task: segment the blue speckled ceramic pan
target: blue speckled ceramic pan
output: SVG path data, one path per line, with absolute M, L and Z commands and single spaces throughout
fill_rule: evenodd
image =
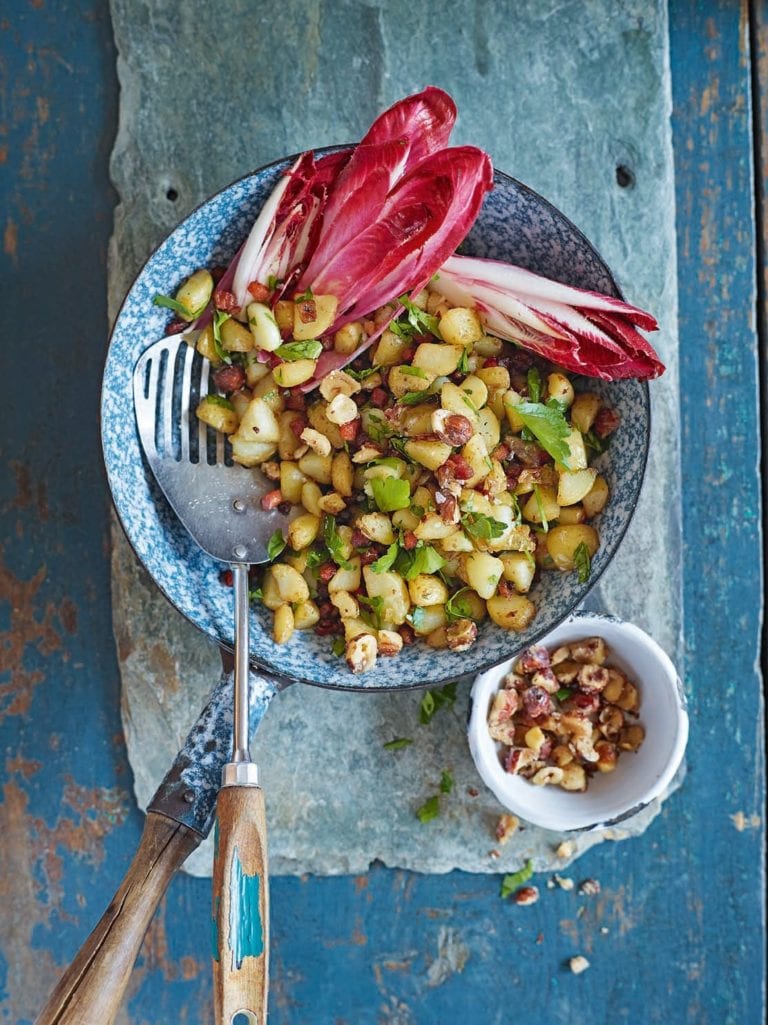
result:
M 231 647 L 233 592 L 219 582 L 220 566 L 204 555 L 171 511 L 143 460 L 134 417 L 131 381 L 134 365 L 143 350 L 164 334 L 169 314 L 151 304 L 155 293 L 172 294 L 184 278 L 201 266 L 225 265 L 245 238 L 261 206 L 282 171 L 293 162 L 293 156 L 267 166 L 225 188 L 188 216 L 149 258 L 126 297 L 112 333 L 104 371 L 102 405 L 102 441 L 107 474 L 117 512 L 136 554 L 167 598 L 190 621 L 216 641 Z M 624 535 L 637 502 L 646 463 L 650 424 L 648 386 L 633 380 L 610 384 L 589 380 L 589 389 L 604 393 L 622 418 L 609 450 L 595 463 L 610 484 L 611 500 L 597 522 L 602 542 L 587 583 L 579 584 L 575 573 L 546 572 L 530 594 L 539 611 L 531 627 L 520 635 L 507 632 L 488 621 L 480 626 L 478 641 L 469 651 L 458 654 L 430 649 L 420 641 L 395 658 L 381 658 L 374 670 L 360 677 L 349 672 L 343 659 L 332 655 L 329 641 L 310 632 L 295 633 L 288 645 L 278 646 L 271 639 L 271 613 L 260 607 L 252 609 L 251 656 L 254 667 L 285 679 L 333 687 L 376 689 L 438 685 L 487 670 L 559 625 L 584 599 L 614 555 Z M 618 289 L 607 267 L 583 234 L 548 202 L 511 177 L 496 171 L 495 185 L 462 249 L 469 254 L 506 260 L 566 283 L 618 296 Z

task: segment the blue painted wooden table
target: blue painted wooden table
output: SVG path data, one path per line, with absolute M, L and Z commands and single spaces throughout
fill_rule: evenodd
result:
M 546 1022 L 681 1022 L 748 1025 L 764 1020 L 764 740 L 759 656 L 762 592 L 757 326 L 765 326 L 764 250 L 764 165 L 758 164 L 756 210 L 752 154 L 764 155 L 762 131 L 753 139 L 753 105 L 766 114 L 767 5 L 671 0 L 670 19 L 678 214 L 684 515 L 685 680 L 692 712 L 688 778 L 644 836 L 627 844 L 597 847 L 579 862 L 573 876 L 601 881 L 597 897 L 556 889 L 528 909 L 501 903 L 494 876 L 423 876 L 377 868 L 357 878 L 276 878 L 272 885 L 273 971 L 270 1020 L 275 1025 L 304 1022 L 406 1025 L 534 1018 Z M 32 1021 L 53 983 L 111 897 L 138 840 L 142 819 L 132 800 L 119 720 L 119 682 L 109 614 L 108 497 L 98 446 L 98 394 L 105 335 L 105 262 L 114 199 L 106 173 L 116 114 L 115 54 L 105 5 L 89 0 L 51 5 L 15 0 L 1 18 L 0 178 L 3 201 L 0 534 L 0 727 L 4 760 L 0 812 L 0 1020 L 16 1025 Z M 183 876 L 175 880 L 144 942 L 121 1023 L 207 1022 L 211 1016 L 207 882 Z M 565 964 L 574 953 L 588 956 L 590 971 L 573 976 Z

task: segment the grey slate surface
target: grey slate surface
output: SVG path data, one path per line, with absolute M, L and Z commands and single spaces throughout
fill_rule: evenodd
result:
M 120 125 L 111 170 L 120 196 L 110 261 L 110 302 L 113 316 L 139 265 L 166 233 L 202 199 L 245 172 L 291 151 L 357 139 L 379 111 L 401 96 L 434 82 L 452 93 L 461 112 L 454 139 L 483 146 L 498 165 L 557 204 L 598 246 L 628 298 L 654 311 L 664 328 L 654 340 L 669 370 L 653 387 L 653 444 L 641 502 L 623 547 L 589 603 L 647 628 L 679 663 L 681 629 L 675 242 L 666 10 L 662 0 L 496 3 L 413 4 L 368 1 L 174 4 L 153 0 L 112 0 L 121 89 Z M 464 738 L 465 688 L 455 709 L 419 728 L 417 694 L 353 695 L 293 687 L 277 698 L 254 744 L 268 796 L 272 872 L 346 873 L 364 870 L 373 860 L 421 871 L 503 871 L 532 856 L 538 870 L 564 864 L 553 857 L 559 837 L 531 827 L 516 835 L 497 860 L 490 858 L 493 822 L 501 809 L 477 778 Z M 218 674 L 218 655 L 156 592 L 115 527 L 113 563 L 114 620 L 123 680 L 123 716 L 138 801 L 146 804 Z M 413 814 L 448 767 L 458 783 L 439 820 L 422 827 Z M 386 739 L 413 735 L 414 746 L 395 754 L 381 750 Z M 658 808 L 650 808 L 612 839 L 643 830 Z M 202 848 L 187 865 L 192 872 L 208 872 L 210 853 Z M 577 853 L 604 838 L 599 834 L 579 837 Z M 617 167 L 628 169 L 632 184 L 619 185 Z M 548 47 L 529 45 L 544 32 Z

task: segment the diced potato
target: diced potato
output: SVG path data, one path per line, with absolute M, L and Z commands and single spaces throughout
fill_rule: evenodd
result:
M 312 427 L 307 427 L 302 430 L 300 438 L 312 451 L 321 456 L 326 457 L 331 457 L 332 446 L 327 437 Z
M 411 364 L 425 371 L 432 380 L 436 377 L 449 375 L 456 370 L 464 351 L 464 347 L 448 344 L 435 344 L 426 342 L 418 345 Z
M 443 384 L 440 394 L 440 400 L 442 408 L 462 415 L 469 419 L 473 426 L 477 427 L 479 422 L 477 408 L 471 398 L 457 385 L 450 381 Z
M 313 481 L 308 481 L 302 485 L 301 492 L 301 503 L 307 512 L 320 517 L 322 513 L 319 503 L 323 496 L 323 494 L 317 483 Z
M 590 519 L 602 511 L 606 504 L 609 496 L 609 490 L 607 482 L 601 475 L 597 475 L 590 490 L 583 498 L 583 505 L 585 516 Z
M 371 635 L 371 627 L 364 621 L 356 617 L 343 618 L 343 623 L 345 634 L 345 640 L 349 641 L 355 638 L 366 635 Z
M 293 551 L 286 549 L 281 555 L 281 561 L 295 569 L 300 573 L 304 574 L 307 564 L 307 551 Z
M 280 390 L 275 381 L 271 370 L 268 374 L 260 379 L 253 388 L 253 397 L 262 399 L 275 414 L 284 410 L 284 403 L 280 394 Z
M 346 503 L 343 497 L 334 491 L 322 496 L 318 503 L 321 512 L 335 516 L 346 508 Z
M 409 365 L 393 366 L 388 373 L 388 389 L 397 399 L 407 394 L 419 392 L 426 390 L 432 382 L 433 378 L 428 375 L 421 377 L 414 373 Z
M 334 575 L 328 583 L 328 588 L 329 594 L 338 591 L 344 591 L 353 592 L 357 591 L 361 583 L 361 565 L 359 557 L 354 557 L 347 560 L 350 564 L 350 568 L 339 567 Z
M 282 339 L 277 320 L 269 307 L 263 303 L 253 302 L 247 306 L 247 316 L 253 343 L 256 349 L 272 352 L 282 344 Z
M 527 593 L 533 583 L 536 567 L 536 563 L 529 553 L 522 552 L 505 552 L 499 556 L 504 568 L 503 573 L 504 579 L 512 583 L 518 593 Z
M 524 518 L 530 522 L 541 524 L 548 523 L 558 519 L 560 510 L 555 490 L 545 485 L 540 485 L 535 488 L 521 510 Z
M 358 529 L 373 542 L 389 546 L 394 542 L 395 538 L 389 516 L 382 512 L 372 512 L 358 517 L 355 524 Z
M 556 568 L 565 571 L 573 570 L 575 566 L 574 561 L 574 554 L 579 545 L 584 543 L 591 558 L 599 548 L 599 538 L 596 530 L 591 526 L 584 524 L 558 526 L 550 529 L 546 537 L 546 550 Z
M 337 452 L 333 457 L 331 467 L 331 482 L 335 490 L 344 497 L 351 497 L 353 490 L 353 466 L 350 457 L 345 451 Z
M 461 530 L 457 529 L 454 533 L 440 540 L 440 548 L 442 553 L 456 553 L 471 552 L 475 550 L 472 542 Z
M 473 471 L 473 476 L 463 484 L 468 488 L 473 488 L 490 473 L 493 467 L 483 435 L 479 433 L 473 436 L 461 450 L 461 454 Z
M 498 583 L 502 577 L 504 566 L 501 560 L 485 552 L 476 551 L 466 556 L 463 564 L 466 581 L 469 586 L 476 591 L 481 598 L 488 600 L 495 594 Z
M 250 331 L 243 325 L 233 318 L 230 318 L 223 322 L 220 329 L 221 346 L 225 350 L 231 352 L 246 352 L 251 351 L 254 347 L 253 337 Z
M 501 355 L 503 351 L 503 343 L 501 339 L 489 335 L 485 335 L 474 344 L 474 352 L 479 356 L 483 358 L 497 357 Z
M 284 603 L 284 599 L 280 596 L 274 576 L 272 571 L 274 567 L 268 567 L 264 574 L 262 582 L 262 602 L 270 611 L 275 611 Z
M 400 530 L 414 530 L 420 521 L 420 517 L 416 516 L 410 509 L 404 509 L 393 512 L 392 517 L 392 522 L 394 527 Z
M 320 517 L 309 513 L 305 513 L 292 520 L 287 529 L 289 545 L 294 551 L 298 552 L 309 547 L 315 539 L 319 531 L 321 522 Z
M 354 352 L 361 343 L 363 335 L 363 329 L 361 321 L 354 321 L 337 330 L 334 335 L 334 350 L 344 355 L 348 355 Z
M 281 332 L 293 331 L 294 303 L 290 300 L 279 300 L 275 305 L 274 312 L 275 319 Z
M 389 330 L 385 330 L 376 345 L 372 355 L 372 365 L 386 366 L 394 366 L 401 362 L 402 353 L 410 347 L 410 343 L 407 339 L 399 337 Z
M 490 598 L 487 603 L 488 616 L 498 625 L 504 629 L 518 632 L 524 630 L 532 621 L 536 613 L 536 608 L 533 602 L 522 594 L 515 594 L 508 597 L 497 595 Z
M 484 383 L 489 393 L 493 391 L 507 391 L 510 387 L 510 377 L 509 372 L 504 366 L 490 366 L 476 370 L 474 376 Z
M 486 385 L 480 378 L 475 375 L 469 375 L 458 386 L 463 393 L 467 395 L 474 407 L 479 411 L 485 404 L 488 397 L 488 390 Z
M 558 525 L 565 525 L 576 524 L 584 522 L 586 518 L 584 508 L 582 504 L 575 504 L 573 505 L 561 507 L 558 519 Z
M 410 459 L 431 470 L 435 470 L 447 460 L 452 452 L 451 447 L 443 442 L 435 441 L 427 441 L 411 440 L 405 443 L 405 450 Z
M 317 401 L 307 408 L 307 417 L 312 427 L 327 438 L 330 442 L 332 447 L 337 450 L 342 450 L 344 447 L 344 442 L 339 431 L 338 425 L 333 423 L 328 419 L 327 412 L 327 403 L 324 401 Z
M 316 295 L 309 299 L 298 299 L 294 301 L 293 334 L 294 340 L 301 341 L 317 339 L 330 328 L 336 316 L 338 301 L 334 295 Z
M 505 393 L 503 401 L 508 424 L 513 433 L 520 433 L 524 426 L 524 422 L 516 412 L 515 407 L 524 401 L 522 396 L 514 389 L 510 389 Z
M 567 408 L 571 406 L 574 400 L 575 394 L 573 386 L 568 377 L 558 372 L 554 372 L 548 375 L 546 389 L 547 393 L 547 397 L 555 399 L 565 407 Z
M 444 582 L 437 576 L 429 574 L 421 574 L 408 582 L 408 589 L 412 603 L 417 606 L 443 605 L 448 599 L 448 590 Z
M 272 443 L 242 441 L 237 434 L 230 435 L 233 460 L 239 464 L 248 467 L 254 467 L 269 460 L 275 454 L 277 446 Z
M 280 437 L 280 431 L 278 421 L 273 411 L 262 398 L 255 396 L 251 401 L 241 419 L 237 433 L 238 438 L 245 442 L 258 442 L 264 444 L 278 444 Z
M 203 398 L 197 407 L 196 412 L 198 419 L 224 434 L 233 434 L 238 428 L 238 415 L 233 403 L 216 395 L 210 395 Z M 255 436 L 253 440 L 257 440 Z
M 402 433 L 408 437 L 418 437 L 432 433 L 432 417 L 436 407 L 432 404 L 423 403 L 406 409 L 401 418 L 401 425 Z
M 482 621 L 486 616 L 486 602 L 473 590 L 469 589 L 463 591 L 459 599 L 462 609 L 466 609 L 469 618 L 476 622 Z
M 210 272 L 205 269 L 199 269 L 183 282 L 177 291 L 175 297 L 176 301 L 183 306 L 188 313 L 186 314 L 179 312 L 179 316 L 185 321 L 190 322 L 196 319 L 208 303 L 212 295 L 214 282 Z
M 301 502 L 302 489 L 308 478 L 296 462 L 289 460 L 283 460 L 280 464 L 280 490 L 284 500 L 296 505 Z
M 360 611 L 359 603 L 353 595 L 346 591 L 334 591 L 329 596 L 331 603 L 337 608 L 342 619 L 356 618 L 359 617 Z
M 319 621 L 320 616 L 318 608 L 314 601 L 310 600 L 298 604 L 293 608 L 294 618 L 294 626 L 296 630 L 305 630 L 310 629 L 316 625 Z
M 602 402 L 599 396 L 590 392 L 582 392 L 576 396 L 571 407 L 570 416 L 572 425 L 583 434 L 587 433 L 591 428 L 600 409 Z
M 582 469 L 560 472 L 557 493 L 557 503 L 561 506 L 569 506 L 581 501 L 591 490 L 597 475 L 597 470 L 591 467 L 587 467 Z
M 234 408 L 238 418 L 238 423 L 246 411 L 249 404 L 253 397 L 249 389 L 244 388 L 229 397 L 229 400 Z
M 384 603 L 382 615 L 382 623 L 396 625 L 400 625 L 404 622 L 410 606 L 410 599 L 405 582 L 399 574 L 392 572 L 375 573 L 370 566 L 364 566 L 363 575 L 366 591 L 370 598 L 381 597 Z
M 413 628 L 416 633 L 421 636 L 425 636 L 445 626 L 447 621 L 444 603 L 430 606 L 420 606 L 420 612 L 413 620 Z
M 291 424 L 301 419 L 301 414 L 295 411 L 288 410 L 280 413 L 278 417 L 279 434 L 278 447 L 278 454 L 281 460 L 286 459 L 292 459 L 296 451 L 302 444 L 295 431 L 292 429 Z
M 273 376 L 276 383 L 282 388 L 291 388 L 303 384 L 312 378 L 315 372 L 317 361 L 313 359 L 301 359 L 282 363 L 272 369 Z
M 403 639 L 399 633 L 394 630 L 377 630 L 378 652 L 379 655 L 390 657 L 396 655 L 402 650 L 403 644 Z
M 309 591 L 307 583 L 299 572 L 286 564 L 277 562 L 271 566 L 271 571 L 278 593 L 284 602 L 291 604 L 303 602 L 309 600 Z
M 490 452 L 499 444 L 501 431 L 499 420 L 493 410 L 487 407 L 485 407 L 479 410 L 479 431 L 483 438 L 488 452 Z
M 209 360 L 214 366 L 219 365 L 221 361 L 216 349 L 215 341 L 212 324 L 209 324 L 199 333 L 195 346 L 200 355 Z M 249 381 L 249 384 L 253 383 Z
M 444 520 L 440 514 L 435 512 L 430 512 L 425 515 L 414 529 L 414 533 L 419 540 L 428 541 L 446 538 L 457 532 L 459 528 L 456 524 Z
M 466 347 L 478 342 L 485 335 L 479 317 L 474 310 L 462 307 L 455 307 L 446 311 L 440 318 L 440 333 L 444 341 L 450 345 Z
M 344 370 L 336 369 L 326 374 L 323 378 L 318 389 L 322 397 L 329 402 L 340 394 L 349 397 L 361 392 L 361 384 L 357 381 Z
M 573 471 L 586 468 L 588 464 L 586 448 L 581 432 L 573 428 L 565 438 L 563 439 L 569 450 L 568 464 L 567 468 L 564 464 L 556 463 L 556 466 L 559 471 L 566 469 Z
M 428 646 L 434 649 L 443 649 L 448 647 L 448 640 L 446 632 L 446 626 L 442 625 L 428 634 L 425 639 L 427 646 Z
M 275 611 L 273 627 L 273 638 L 276 644 L 283 644 L 287 643 L 294 632 L 295 626 L 294 614 L 290 604 L 283 604 Z
M 331 455 L 322 455 L 310 450 L 301 457 L 298 464 L 300 470 L 308 477 L 321 484 L 327 485 L 331 483 L 332 459 Z

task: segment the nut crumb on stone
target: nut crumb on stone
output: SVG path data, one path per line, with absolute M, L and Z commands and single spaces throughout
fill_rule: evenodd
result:
M 555 852 L 557 857 L 564 860 L 570 857 L 575 853 L 576 845 L 574 841 L 566 840 L 560 843 Z
M 539 889 L 535 886 L 524 886 L 517 890 L 513 896 L 514 903 L 521 906 L 527 906 L 536 903 L 539 898 Z
M 499 818 L 495 830 L 495 836 L 501 845 L 507 843 L 510 838 L 520 825 L 520 820 L 516 816 L 509 814 L 502 814 Z
M 602 889 L 598 880 L 589 878 L 582 882 L 579 887 L 579 894 L 587 896 L 593 896 L 599 894 Z
M 606 927 L 604 926 L 600 928 L 600 931 L 601 935 L 608 935 L 610 930 Z
M 573 879 L 555 874 L 554 879 L 558 886 L 565 891 L 571 891 L 574 887 L 574 883 Z
M 569 966 L 572 973 L 577 975 L 582 973 L 590 967 L 590 963 L 587 958 L 581 955 L 573 956 L 569 961 Z

